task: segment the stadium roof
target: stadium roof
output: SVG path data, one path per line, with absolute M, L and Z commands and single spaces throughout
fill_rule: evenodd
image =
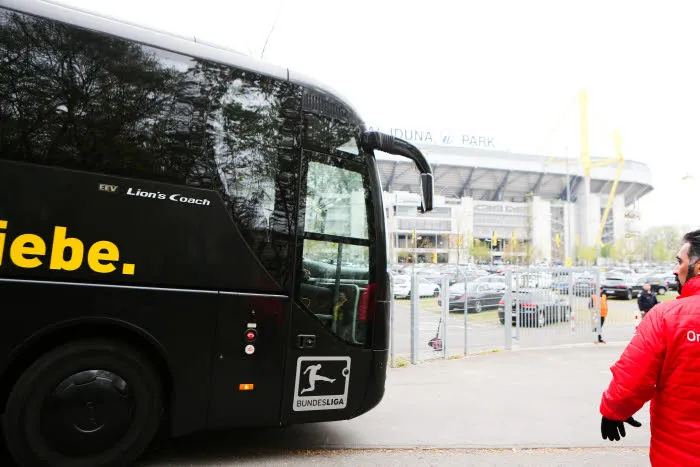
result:
M 555 158 L 493 150 L 435 145 L 419 145 L 434 170 L 435 194 L 451 198 L 469 196 L 477 200 L 508 201 L 523 202 L 528 194 L 541 197 L 548 200 L 566 200 L 567 160 L 563 158 Z M 418 194 L 420 179 L 413 163 L 409 160 L 377 152 L 378 167 L 384 192 L 406 191 Z M 643 163 L 626 160 L 618 184 L 616 194 L 625 194 L 625 204 L 629 205 L 653 189 L 650 169 Z M 591 193 L 608 197 L 617 171 L 617 163 L 591 169 Z M 578 158 L 570 158 L 568 164 L 571 199 L 575 201 L 578 188 L 583 180 L 583 168 Z

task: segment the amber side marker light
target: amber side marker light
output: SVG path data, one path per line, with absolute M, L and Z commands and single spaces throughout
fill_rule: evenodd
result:
M 254 389 L 254 384 L 240 384 L 239 386 L 239 390 L 242 391 L 249 391 Z

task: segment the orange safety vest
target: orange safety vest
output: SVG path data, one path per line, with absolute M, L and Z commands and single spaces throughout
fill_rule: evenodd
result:
M 603 294 L 601 298 L 600 307 L 600 316 L 604 318 L 605 317 L 607 317 L 608 311 L 607 299 L 607 295 Z M 596 294 L 592 294 L 591 296 L 593 303 L 593 308 L 597 308 L 597 303 L 598 297 Z

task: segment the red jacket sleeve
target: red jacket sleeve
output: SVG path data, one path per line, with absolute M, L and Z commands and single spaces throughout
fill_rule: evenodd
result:
M 623 352 L 620 358 L 611 368 L 613 378 L 608 388 L 603 394 L 600 407 L 600 412 L 604 417 L 615 420 L 624 420 L 635 414 L 644 404 L 652 398 L 657 380 L 662 366 L 666 347 L 666 334 L 663 314 L 660 309 L 655 309 L 648 312 L 637 328 L 636 334 Z

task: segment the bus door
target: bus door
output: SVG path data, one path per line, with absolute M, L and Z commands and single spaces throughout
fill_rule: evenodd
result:
M 304 150 L 300 184 L 300 231 L 297 244 L 297 272 L 292 308 L 291 339 L 288 346 L 282 416 L 283 423 L 296 423 L 350 418 L 360 407 L 366 388 L 372 356 L 367 317 L 368 285 L 373 282 L 374 252 L 372 246 L 371 199 L 366 165 L 348 159 Z

